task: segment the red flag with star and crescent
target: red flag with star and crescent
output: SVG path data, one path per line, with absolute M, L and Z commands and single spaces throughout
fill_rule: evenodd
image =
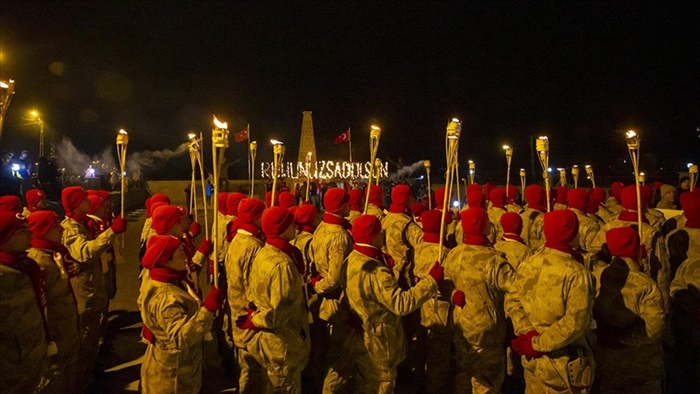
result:
M 350 139 L 350 129 L 349 129 L 339 134 L 335 139 L 335 143 L 336 145 L 344 143 L 348 143 Z
M 249 137 L 249 131 L 247 126 L 246 128 L 235 134 L 234 137 L 235 142 L 239 143 L 244 141 L 248 139 Z

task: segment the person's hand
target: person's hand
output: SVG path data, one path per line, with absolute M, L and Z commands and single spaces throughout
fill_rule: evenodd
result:
M 314 288 L 316 284 L 316 283 L 325 278 L 322 275 L 318 274 L 319 275 L 312 276 L 310 279 L 311 284 Z
M 189 231 L 192 236 L 193 237 L 197 237 L 201 232 L 201 225 L 197 222 L 193 222 L 190 227 Z
M 540 334 L 535 330 L 531 330 L 525 334 L 519 336 L 511 341 L 511 346 L 515 351 L 521 355 L 528 356 L 528 357 L 537 358 L 541 357 L 543 353 L 538 351 L 533 348 L 532 341 L 534 337 Z
M 204 301 L 203 305 L 209 312 L 214 313 L 220 309 L 223 305 L 224 301 L 226 297 L 226 291 L 220 288 L 212 288 Z
M 441 286 L 443 281 L 444 281 L 444 270 L 438 261 L 436 261 L 433 266 L 429 272 L 429 275 L 437 282 L 438 286 Z
M 244 308 L 247 314 L 238 316 L 236 322 L 236 326 L 239 328 L 249 330 L 258 331 L 261 329 L 255 325 L 252 320 L 252 315 L 256 310 L 249 308 Z
M 210 240 L 206 239 L 204 239 L 200 244 L 197 251 L 205 255 L 205 256 L 209 256 L 212 253 L 213 249 L 213 244 Z
M 112 231 L 116 234 L 120 234 L 126 231 L 127 227 L 127 221 L 128 220 L 124 219 L 121 215 L 116 218 L 115 219 L 111 227 Z
M 456 306 L 462 308 L 466 305 L 466 297 L 464 292 L 460 290 L 456 290 L 453 294 L 451 298 L 452 299 L 452 303 Z

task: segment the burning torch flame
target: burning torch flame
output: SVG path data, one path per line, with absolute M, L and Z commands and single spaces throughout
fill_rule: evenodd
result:
M 216 127 L 220 129 L 227 129 L 228 127 L 227 122 L 221 122 L 215 117 L 217 116 L 213 116 L 213 120 Z
M 188 133 L 188 139 L 192 140 L 195 139 L 196 135 L 197 134 L 192 133 Z
M 273 139 L 270 140 L 271 144 L 276 145 L 283 145 L 284 143 L 280 141 Z
M 127 135 L 129 133 L 126 130 L 122 129 L 120 129 L 119 132 L 119 134 Z

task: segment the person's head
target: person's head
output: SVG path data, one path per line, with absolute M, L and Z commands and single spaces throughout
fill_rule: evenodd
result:
M 294 195 L 290 192 L 288 191 L 284 191 L 280 193 L 278 201 L 279 201 L 279 206 L 283 207 L 284 208 L 290 208 L 296 205 L 296 199 Z
M 490 190 L 489 198 L 491 202 L 493 207 L 504 208 L 506 201 L 506 190 L 502 188 L 497 188 L 497 187 Z
M 226 192 L 219 192 L 217 196 L 217 210 L 220 214 L 225 215 L 227 214 L 227 205 L 228 193 Z
M 226 203 L 226 211 L 228 215 L 234 216 L 238 217 L 238 208 L 240 203 L 246 196 L 245 194 L 238 192 L 233 192 L 228 195 Z
M 554 199 L 557 204 L 559 204 L 566 205 L 568 200 L 567 201 L 568 193 L 568 188 L 565 186 L 561 186 L 561 185 L 555 187 L 555 195 Z
M 187 259 L 182 246 L 182 241 L 177 237 L 170 235 L 154 235 L 148 238 L 146 251 L 142 260 L 142 266 L 147 269 L 160 268 L 170 268 L 177 271 L 184 271 L 187 267 Z
M 569 190 L 567 194 L 568 202 L 569 207 L 580 211 L 585 213 L 587 210 L 589 199 L 589 195 L 588 191 L 584 189 L 577 188 Z
M 621 182 L 613 182 L 611 185 L 611 193 L 610 193 L 613 198 L 615 198 L 618 203 L 621 203 L 621 194 L 623 190 L 625 187 L 623 183 Z
M 349 197 L 345 190 L 341 188 L 330 188 L 325 192 L 323 200 L 325 211 L 331 213 L 344 217 L 348 215 L 350 210 L 349 203 Z
M 441 226 L 440 222 L 442 218 L 442 211 L 436 209 L 424 211 L 420 217 L 423 227 L 424 233 L 429 234 L 438 234 L 439 236 Z M 445 227 L 451 223 L 452 219 L 451 215 L 445 214 Z
M 357 189 L 352 189 L 348 191 L 350 210 L 353 211 L 358 211 L 362 212 L 364 208 L 364 194 L 361 190 Z
M 539 210 L 541 211 L 545 209 L 546 205 L 546 194 L 545 190 L 541 186 L 533 184 L 526 187 L 525 192 L 525 197 L 529 208 Z
M 60 219 L 57 214 L 49 210 L 44 210 L 42 211 L 37 211 L 30 214 L 28 218 L 29 230 L 30 230 L 32 239 L 41 239 L 58 244 L 62 242 L 63 228 L 60 223 Z
M 369 203 L 379 207 L 383 207 L 383 191 L 380 185 L 372 185 L 370 186 L 369 199 Z
M 671 202 L 675 201 L 677 194 L 676 188 L 672 186 L 667 184 L 665 184 L 661 186 L 660 193 L 662 201 Z
M 0 197 L 0 211 L 4 211 L 16 213 L 22 213 L 22 206 L 21 201 L 18 196 L 10 195 L 5 195 Z
M 543 227 L 543 231 L 545 238 L 547 244 L 559 246 L 578 246 L 578 240 L 579 221 L 575 213 L 570 210 L 556 210 L 544 214 Z
M 158 207 L 153 211 L 151 228 L 159 235 L 172 235 L 176 237 L 181 237 L 186 229 L 184 219 L 183 211 L 176 206 L 166 205 Z
M 105 218 L 107 214 L 107 208 L 105 202 L 106 201 L 102 195 L 92 194 L 93 195 L 88 195 L 89 206 L 88 213 L 95 216 L 99 218 Z
M 87 198 L 87 192 L 84 188 L 77 186 L 72 186 L 62 189 L 62 204 L 67 215 L 77 214 L 75 215 L 84 215 L 88 213 L 90 205 L 89 201 Z
M 625 226 L 608 230 L 605 234 L 606 242 L 608 249 L 613 257 L 630 258 L 636 260 L 639 254 L 640 242 L 639 236 L 637 231 L 630 227 Z
M 486 198 L 484 194 L 479 190 L 475 190 L 468 193 L 466 200 L 468 205 L 470 209 L 473 208 L 482 208 L 482 209 L 486 207 Z
M 19 214 L 7 211 L 0 211 L 0 250 L 14 256 L 24 253 L 30 246 L 31 233 L 30 233 L 27 219 Z
M 243 223 L 256 225 L 261 227 L 261 217 L 265 208 L 265 204 L 260 200 L 252 198 L 245 198 L 240 201 L 238 208 L 238 219 Z
M 403 184 L 398 184 L 392 188 L 391 195 L 391 203 L 390 210 L 393 212 L 404 212 L 408 210 L 413 200 L 412 192 L 410 186 Z
M 461 223 L 464 235 L 488 235 L 490 231 L 490 223 L 487 212 L 482 207 L 471 207 L 461 213 Z
M 262 215 L 262 229 L 267 238 L 280 238 L 289 241 L 293 240 L 296 234 L 293 215 L 285 208 L 277 206 L 265 209 Z
M 375 215 L 361 215 L 354 220 L 351 231 L 355 243 L 372 245 L 377 248 L 382 248 L 384 244 L 384 239 L 381 224 Z
M 38 210 L 46 209 L 46 196 L 44 192 L 40 189 L 30 189 L 25 193 L 25 197 L 27 208 L 30 212 L 34 212 Z
M 500 221 L 503 232 L 506 233 L 520 235 L 522 232 L 523 223 L 520 215 L 514 212 L 506 212 L 501 216 Z

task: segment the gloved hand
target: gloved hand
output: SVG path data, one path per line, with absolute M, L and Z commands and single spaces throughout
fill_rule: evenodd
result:
M 444 270 L 438 261 L 436 261 L 433 266 L 429 272 L 429 275 L 437 282 L 438 286 L 441 286 L 444 280 Z
M 256 331 L 260 330 L 252 321 L 252 314 L 256 311 L 250 308 L 243 308 L 247 313 L 244 315 L 239 316 L 236 320 L 236 325 L 238 328 Z
M 209 312 L 213 313 L 220 309 L 223 305 L 223 303 L 226 297 L 226 290 L 219 288 L 212 288 L 204 301 L 203 305 Z
M 193 238 L 198 236 L 201 232 L 201 225 L 197 222 L 193 222 L 190 227 L 189 231 Z
M 126 231 L 127 227 L 127 221 L 128 220 L 124 219 L 121 215 L 116 218 L 115 219 L 111 227 L 111 228 L 115 234 L 120 234 Z
M 532 339 L 540 334 L 536 330 L 532 330 L 524 334 L 519 336 L 511 341 L 511 346 L 518 354 L 526 356 L 536 358 L 541 357 L 543 353 L 533 349 L 532 343 Z
M 320 274 L 313 276 L 310 278 L 311 284 L 314 288 L 316 284 L 316 283 L 325 278 L 321 275 Z
M 206 239 L 204 239 L 200 244 L 197 251 L 205 255 L 205 256 L 209 256 L 212 253 L 213 249 L 213 244 L 210 240 Z
M 462 308 L 466 305 L 466 297 L 464 292 L 460 290 L 456 290 L 453 294 L 451 298 L 452 299 L 452 303 L 456 306 Z

